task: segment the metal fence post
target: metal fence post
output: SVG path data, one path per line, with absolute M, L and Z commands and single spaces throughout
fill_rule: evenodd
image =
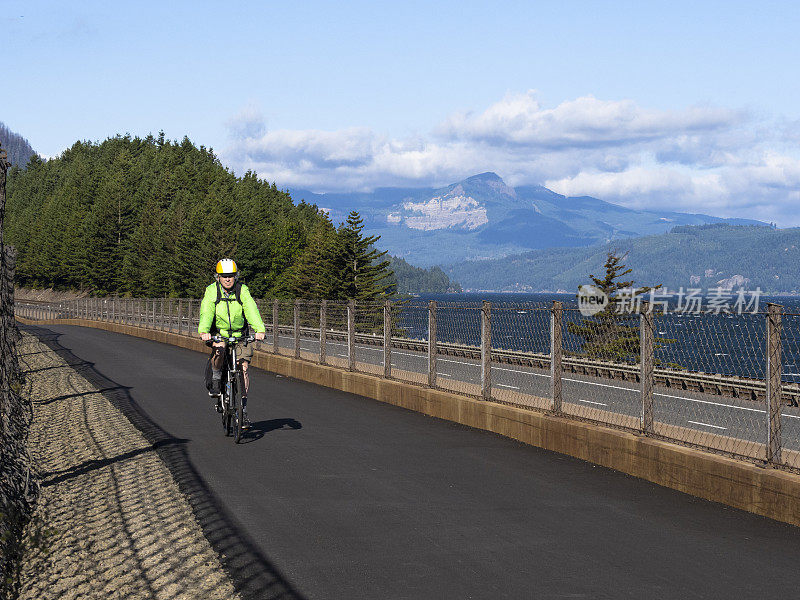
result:
M 383 314 L 384 319 L 383 328 L 384 362 L 384 378 L 391 378 L 391 331 L 392 327 L 391 318 L 391 301 L 387 299 L 384 301 Z
M 276 297 L 273 301 L 273 353 L 278 354 L 279 352 L 279 301 Z
M 436 301 L 430 301 L 428 307 L 428 320 L 429 324 L 428 333 L 428 383 L 429 387 L 435 388 L 437 384 L 437 370 L 436 366 L 437 352 L 437 342 Z
M 481 376 L 482 398 L 489 401 L 492 397 L 491 356 L 491 303 L 484 300 L 481 310 Z
M 554 301 L 551 311 L 550 336 L 550 374 L 551 376 L 550 387 L 552 402 L 552 410 L 556 413 L 560 413 L 562 409 L 563 398 L 562 393 L 562 377 L 563 369 L 562 364 L 563 342 L 563 303 L 559 301 Z
M 643 302 L 640 317 L 640 346 L 641 412 L 640 423 L 643 434 L 653 433 L 653 396 L 654 374 L 654 318 L 651 305 Z
M 781 463 L 781 435 L 782 381 L 781 335 L 783 306 L 769 303 L 767 317 L 766 362 L 766 397 L 768 425 L 768 434 L 766 448 L 766 456 L 768 463 Z
M 295 299 L 293 310 L 293 326 L 294 348 L 294 354 L 295 358 L 300 358 L 300 299 Z
M 348 303 L 347 309 L 348 355 L 348 368 L 351 372 L 355 370 L 355 300 L 351 299 Z
M 327 300 L 323 299 L 320 306 L 320 334 L 319 338 L 320 342 L 319 353 L 319 360 L 320 364 L 326 364 L 326 359 L 327 315 Z

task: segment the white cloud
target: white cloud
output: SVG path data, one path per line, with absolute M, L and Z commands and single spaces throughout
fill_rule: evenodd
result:
M 784 226 L 800 225 L 795 209 L 800 198 L 800 158 L 767 152 L 747 164 L 738 163 L 712 170 L 693 169 L 677 165 L 654 164 L 634 168 L 618 173 L 582 172 L 572 177 L 545 181 L 545 186 L 565 195 L 591 195 L 630 207 L 667 209 L 689 212 L 702 212 L 716 215 L 774 221 Z
M 509 95 L 480 112 L 454 113 L 428 136 L 396 139 L 361 126 L 333 131 L 309 130 L 267 130 L 262 114 L 250 104 L 227 122 L 232 141 L 221 157 L 238 172 L 249 169 L 282 187 L 308 188 L 317 191 L 367 190 L 385 186 L 442 186 L 480 172 L 495 171 L 510 185 L 541 184 L 568 195 L 590 195 L 629 206 L 680 210 L 777 221 L 781 225 L 800 225 L 794 207 L 800 198 L 800 125 L 795 122 L 760 122 L 744 112 L 726 108 L 692 107 L 679 110 L 657 110 L 641 107 L 631 100 L 607 101 L 588 96 L 564 102 L 552 108 L 542 106 L 534 92 Z
M 478 114 L 464 113 L 452 116 L 439 129 L 439 134 L 449 139 L 464 139 L 493 144 L 506 144 L 548 149 L 587 148 L 618 146 L 644 142 L 697 132 L 710 132 L 729 128 L 741 120 L 742 116 L 731 110 L 695 107 L 679 111 L 659 111 L 640 108 L 632 100 L 604 101 L 588 96 L 565 102 L 552 109 L 542 108 L 532 90 L 524 94 L 510 95 Z
M 241 140 L 254 139 L 263 136 L 266 131 L 265 119 L 260 109 L 253 102 L 245 106 L 236 114 L 227 120 L 225 124 L 229 131 L 230 137 L 236 140 Z

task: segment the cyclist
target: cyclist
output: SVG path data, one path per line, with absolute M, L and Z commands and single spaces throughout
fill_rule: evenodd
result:
M 221 412 L 220 389 L 226 342 L 211 342 L 212 334 L 217 333 L 223 337 L 246 337 L 250 326 L 254 329 L 256 340 L 263 340 L 265 335 L 265 327 L 258 310 L 257 306 L 246 285 L 238 281 L 239 273 L 236 263 L 231 259 L 224 258 L 216 263 L 215 281 L 208 286 L 201 302 L 198 332 L 207 345 L 212 346 L 212 388 L 209 393 L 215 400 L 216 410 Z M 251 427 L 246 410 L 249 385 L 248 367 L 253 355 L 253 347 L 246 343 L 237 346 L 237 358 L 242 370 L 245 388 L 242 400 L 245 428 Z

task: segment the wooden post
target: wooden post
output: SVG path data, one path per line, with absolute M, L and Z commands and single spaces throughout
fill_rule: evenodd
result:
M 273 300 L 273 353 L 278 354 L 279 352 L 279 301 L 277 298 Z
M 781 454 L 782 443 L 781 436 L 781 426 L 782 368 L 781 347 L 782 319 L 783 307 L 769 302 L 767 318 L 766 361 L 766 404 L 768 423 L 768 433 L 766 449 L 766 458 L 769 463 L 781 463 L 782 459 Z
M 562 409 L 563 398 L 562 393 L 562 377 L 563 369 L 562 365 L 563 343 L 563 303 L 559 301 L 554 301 L 551 311 L 550 344 L 550 352 L 551 358 L 550 371 L 551 379 L 550 383 L 552 404 L 552 410 L 556 413 L 560 413 Z
M 640 364 L 641 370 L 640 374 L 641 386 L 641 413 L 640 422 L 643 434 L 653 434 L 653 396 L 654 374 L 654 319 L 651 305 L 643 301 L 640 317 Z
M 295 358 L 300 358 L 300 299 L 295 299 L 294 303 L 293 320 L 294 353 Z
M 383 311 L 384 315 L 383 333 L 384 357 L 384 378 L 391 378 L 391 331 L 392 327 L 391 316 L 391 301 L 387 299 L 384 303 Z
M 326 353 L 327 321 L 327 300 L 323 299 L 320 306 L 320 330 L 319 341 L 320 345 L 319 350 L 319 360 L 320 364 L 326 364 Z
M 491 368 L 491 303 L 484 300 L 481 310 L 481 376 L 482 398 L 485 400 L 490 400 L 492 396 L 491 389 L 492 385 Z
M 437 384 L 436 376 L 437 342 L 436 301 L 430 301 L 428 307 L 428 319 L 429 323 L 428 340 L 428 384 L 430 388 L 435 388 Z
M 351 372 L 355 370 L 355 300 L 350 299 L 348 303 L 347 310 L 348 354 L 348 368 Z

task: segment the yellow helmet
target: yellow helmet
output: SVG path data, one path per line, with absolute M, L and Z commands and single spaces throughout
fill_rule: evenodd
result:
M 238 269 L 236 263 L 231 259 L 224 258 L 216 263 L 216 274 L 219 276 L 238 276 Z

